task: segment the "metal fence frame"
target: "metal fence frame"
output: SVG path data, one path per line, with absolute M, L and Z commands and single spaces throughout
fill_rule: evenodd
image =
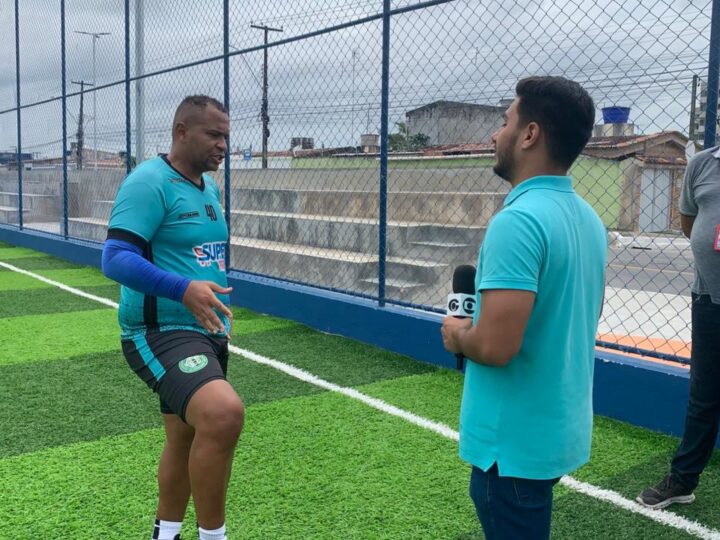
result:
M 15 0 L 15 39 L 16 107 L 0 111 L 0 115 L 15 112 L 17 125 L 18 203 L 18 228 L 23 231 L 23 175 L 21 118 L 23 110 L 61 100 L 63 113 L 62 122 L 63 146 L 62 173 L 62 238 L 72 242 L 68 229 L 67 99 L 84 93 L 97 92 L 108 88 L 124 85 L 125 95 L 125 130 L 126 172 L 131 171 L 131 110 L 130 83 L 221 60 L 223 64 L 223 103 L 230 110 L 230 75 L 229 62 L 231 57 L 281 46 L 375 21 L 382 20 L 382 63 L 381 80 L 380 157 L 379 186 L 378 282 L 376 295 L 312 285 L 316 288 L 346 293 L 356 297 L 373 299 L 381 307 L 390 304 L 438 312 L 436 308 L 386 298 L 387 220 L 388 192 L 388 156 L 391 23 L 393 16 L 452 2 L 456 0 L 429 0 L 412 5 L 393 9 L 390 0 L 383 0 L 383 9 L 380 13 L 261 45 L 230 51 L 229 0 L 223 0 L 223 54 L 131 77 L 130 50 L 130 0 L 124 0 L 125 75 L 124 79 L 77 92 L 66 92 L 66 23 L 65 0 L 60 0 L 62 96 L 26 104 L 22 104 L 21 83 L 19 0 Z M 720 0 L 712 0 L 712 12 L 707 81 L 708 93 L 704 147 L 709 148 L 715 144 L 718 100 L 720 85 Z M 625 352 L 678 361 L 677 356 L 606 342 L 597 342 L 601 346 Z M 225 198 L 225 220 L 230 227 L 230 166 L 224 168 Z M 226 153 L 226 163 L 230 163 L 230 147 Z M 280 279 L 290 283 L 300 283 L 289 279 Z M 230 246 L 228 241 L 227 252 L 229 258 Z

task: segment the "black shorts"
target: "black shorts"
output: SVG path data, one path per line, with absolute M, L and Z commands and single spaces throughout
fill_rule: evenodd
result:
M 184 421 L 187 406 L 191 398 L 198 389 L 211 380 L 227 378 L 228 343 L 226 338 L 215 338 L 197 332 L 182 330 L 173 331 L 148 331 L 145 336 L 122 341 L 122 350 L 131 369 L 155 392 L 159 395 L 161 412 L 165 414 L 176 414 Z

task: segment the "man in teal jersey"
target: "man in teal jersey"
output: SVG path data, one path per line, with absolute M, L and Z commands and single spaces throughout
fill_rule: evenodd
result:
M 594 342 L 603 299 L 607 241 L 606 230 L 594 210 L 574 192 L 567 172 L 591 136 L 594 120 L 594 103 L 585 90 L 576 83 L 559 77 L 531 77 L 517 83 L 517 96 L 504 115 L 504 123 L 492 136 L 496 152 L 495 172 L 513 186 L 500 212 L 491 220 L 479 254 L 475 285 L 478 307 L 473 320 L 446 317 L 441 329 L 446 349 L 468 358 L 460 417 L 460 456 L 472 465 L 470 492 L 487 539 L 538 539 L 549 538 L 553 487 L 560 477 L 589 461 L 592 423 L 592 385 L 594 362 Z
M 113 207 L 103 254 L 103 272 L 122 284 L 119 317 L 122 333 L 122 349 L 131 368 L 158 396 L 167 438 L 158 469 L 159 497 L 153 540 L 178 540 L 189 497 L 193 496 L 201 540 L 225 540 L 225 501 L 233 454 L 244 420 L 244 405 L 226 379 L 232 312 L 226 307 L 231 289 L 227 287 L 226 260 L 227 227 L 223 217 L 218 188 L 205 172 L 218 169 L 226 153 L 230 122 L 225 106 L 208 96 L 188 96 L 178 106 L 173 123 L 171 152 L 140 164 L 121 184 Z

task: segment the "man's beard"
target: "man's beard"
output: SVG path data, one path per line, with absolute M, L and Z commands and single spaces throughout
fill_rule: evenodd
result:
M 513 137 L 501 153 L 496 151 L 496 162 L 493 168 L 495 174 L 506 181 L 511 182 L 514 174 L 514 161 L 512 151 L 516 143 L 517 137 Z

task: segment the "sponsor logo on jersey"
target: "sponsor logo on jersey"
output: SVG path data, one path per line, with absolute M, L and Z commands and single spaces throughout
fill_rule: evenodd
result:
M 226 267 L 225 264 L 226 244 L 223 242 L 211 242 L 202 244 L 202 245 L 193 247 L 193 251 L 196 257 L 196 260 L 200 266 L 207 267 L 216 262 L 221 271 L 225 271 Z
M 193 212 L 188 212 L 182 213 L 179 215 L 179 219 L 182 220 L 200 216 L 198 211 L 191 211 Z

